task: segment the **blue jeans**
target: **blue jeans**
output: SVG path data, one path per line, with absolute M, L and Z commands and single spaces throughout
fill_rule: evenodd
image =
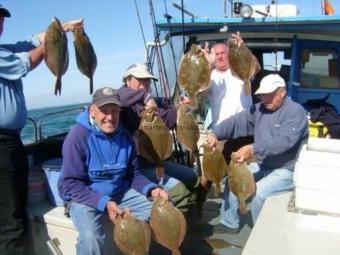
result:
M 165 174 L 163 182 L 159 184 L 167 191 L 171 190 L 174 187 L 181 182 L 189 189 L 193 189 L 197 184 L 197 180 L 198 176 L 193 168 L 173 162 L 169 161 L 164 161 L 163 166 L 164 166 Z M 156 176 L 155 168 L 142 168 L 142 174 L 152 181 L 158 183 L 159 181 Z
M 266 198 L 273 195 L 293 189 L 293 173 L 295 172 L 285 169 L 278 169 L 270 170 L 260 169 L 258 163 L 251 163 L 248 167 L 255 177 L 261 175 L 262 178 L 256 182 L 256 193 L 252 200 L 251 205 L 251 211 L 252 215 L 253 223 L 255 223 L 261 210 L 261 209 Z M 225 225 L 231 228 L 238 228 L 239 226 L 240 216 L 238 211 L 239 207 L 239 203 L 237 198 L 233 192 L 229 192 L 228 181 L 226 180 L 225 188 L 220 213 L 221 211 L 221 215 L 220 222 Z
M 70 209 L 70 215 L 79 233 L 76 248 L 78 255 L 97 255 L 104 254 L 105 248 L 105 244 L 108 242 L 113 242 L 113 240 L 106 240 L 106 234 L 104 228 L 104 221 L 107 214 L 100 212 L 96 209 L 76 202 L 71 202 Z M 152 203 L 143 195 L 132 189 L 130 189 L 123 193 L 113 196 L 113 200 L 122 208 L 129 208 L 132 214 L 137 218 L 141 220 L 145 220 L 149 219 L 152 206 Z

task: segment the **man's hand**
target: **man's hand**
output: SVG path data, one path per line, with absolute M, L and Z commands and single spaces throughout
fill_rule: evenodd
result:
M 164 199 L 162 200 L 167 200 L 165 201 L 169 200 L 169 194 L 167 192 L 160 188 L 155 188 L 151 191 L 151 195 L 154 200 L 158 197 Z
M 119 208 L 117 204 L 115 202 L 111 201 L 109 201 L 106 206 L 107 211 L 110 219 L 113 223 L 115 223 L 118 215 L 123 215 L 125 213 L 130 213 L 129 209 L 123 209 Z
M 215 134 L 213 133 L 209 133 L 206 138 L 206 142 L 208 146 L 210 146 L 214 151 L 218 143 L 218 140 Z
M 146 102 L 145 107 L 146 110 L 157 109 L 157 104 L 154 98 L 151 98 Z
M 190 99 L 188 97 L 184 96 L 180 96 L 178 99 L 178 103 L 181 105 L 182 104 L 189 104 L 190 103 Z
M 235 152 L 235 156 L 236 156 L 237 163 L 242 163 L 247 160 L 254 154 L 253 150 L 253 146 L 251 145 L 243 145 L 239 150 Z
M 207 42 L 205 42 L 205 46 L 203 50 L 202 48 L 202 51 L 204 54 L 207 60 L 211 66 L 214 65 L 215 59 L 214 49 L 213 47 L 210 51 L 209 48 L 209 43 Z
M 65 33 L 66 32 L 73 31 L 77 28 L 81 28 L 85 25 L 83 24 L 84 18 L 80 18 L 82 19 L 72 20 L 68 21 L 63 23 L 62 26 L 62 27 Z
M 241 44 L 245 43 L 244 42 L 241 36 L 239 31 L 237 31 L 236 34 L 231 34 L 232 39 L 236 40 L 237 44 L 238 47 L 242 45 Z

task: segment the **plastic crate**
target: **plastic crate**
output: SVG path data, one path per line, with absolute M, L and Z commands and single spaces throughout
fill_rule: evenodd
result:
M 62 164 L 62 158 L 56 158 L 47 161 L 43 163 L 42 167 L 45 173 L 45 175 L 47 179 L 48 187 L 47 192 L 48 190 L 48 195 L 50 199 L 52 205 L 57 206 L 63 206 L 63 201 L 59 195 L 58 188 L 58 181 L 60 176 Z

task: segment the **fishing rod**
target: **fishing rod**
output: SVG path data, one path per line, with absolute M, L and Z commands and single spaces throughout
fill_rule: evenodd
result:
M 145 37 L 145 35 L 142 24 L 138 8 L 136 0 L 134 0 L 135 7 L 139 24 L 141 31 L 143 39 L 145 50 L 146 51 L 147 63 L 148 67 L 152 74 L 152 64 L 154 60 L 151 60 L 150 56 L 149 56 L 147 44 Z M 159 97 L 159 95 L 158 90 L 156 85 L 156 81 L 152 79 L 156 93 L 157 97 Z
M 168 83 L 168 79 L 164 63 L 164 59 L 160 43 L 159 36 L 159 31 L 157 30 L 154 10 L 152 0 L 149 0 L 149 5 L 151 18 L 154 32 L 154 38 L 157 57 L 158 69 L 160 77 L 160 79 L 164 94 L 164 97 L 170 99 L 170 88 Z

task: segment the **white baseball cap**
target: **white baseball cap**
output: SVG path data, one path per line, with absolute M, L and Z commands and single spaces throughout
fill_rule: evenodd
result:
M 255 94 L 267 94 L 273 92 L 278 88 L 283 87 L 285 87 L 285 82 L 282 77 L 277 74 L 270 74 L 266 76 L 261 80 L 259 88 L 256 90 Z
M 157 80 L 148 70 L 147 66 L 145 64 L 137 63 L 129 66 L 126 70 L 123 76 L 123 81 L 125 81 L 129 75 L 134 77 L 143 79 L 144 78 L 148 78 L 152 79 Z

